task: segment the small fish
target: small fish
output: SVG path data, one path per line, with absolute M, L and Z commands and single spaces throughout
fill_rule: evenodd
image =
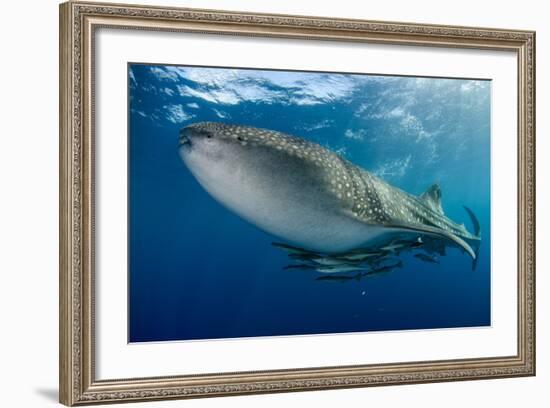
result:
M 402 268 L 403 266 L 402 260 L 392 265 L 388 265 L 373 269 L 362 275 L 363 276 L 371 277 L 371 276 L 384 274 L 392 271 L 397 268 Z
M 440 264 L 439 263 L 439 259 L 438 261 L 437 257 L 421 253 L 417 254 L 416 254 L 413 256 L 425 262 L 434 263 Z
M 283 266 L 283 270 L 298 269 L 305 270 L 312 269 L 316 268 L 314 266 L 307 264 L 291 264 L 284 267 Z
M 372 253 L 377 252 L 375 247 L 358 247 L 360 248 L 355 248 L 345 252 L 340 253 L 338 256 L 343 256 L 355 254 L 359 254 Z
M 393 243 L 393 242 L 380 248 L 380 250 L 388 252 L 395 252 L 406 247 L 406 245 L 402 243 Z
M 353 276 L 346 276 L 338 275 L 340 276 L 331 275 L 321 276 L 316 278 L 315 280 L 318 281 L 329 281 L 342 282 L 340 283 L 347 282 L 353 280 L 357 280 L 358 282 L 361 278 L 361 274 L 359 273 Z
M 424 244 L 421 237 L 417 237 L 419 238 L 417 240 L 410 243 L 409 246 L 411 248 L 418 248 L 423 246 Z
M 366 268 L 360 266 L 346 265 L 337 265 L 333 266 L 326 266 L 315 268 L 317 272 L 326 273 L 339 273 L 357 271 L 364 271 L 365 269 Z
M 322 257 L 318 258 L 313 258 L 310 260 L 320 265 L 330 266 L 343 265 L 348 264 L 345 260 L 337 258 L 331 257 Z
M 319 257 L 319 254 L 313 253 L 306 253 L 302 254 L 296 253 L 289 253 L 288 255 L 290 259 L 304 261 L 309 261 L 313 258 Z
M 380 257 L 369 258 L 362 262 L 368 263 L 367 264 L 372 268 L 377 268 L 379 267 L 386 262 L 388 262 L 395 261 L 396 263 L 400 259 L 394 256 L 396 254 L 386 253 L 382 254 L 384 255 L 378 256 Z
M 378 257 L 384 254 L 380 252 L 371 252 L 369 253 L 365 253 L 349 254 L 339 255 L 338 259 L 339 258 L 340 258 L 353 261 L 361 261 L 365 260 L 369 258 Z

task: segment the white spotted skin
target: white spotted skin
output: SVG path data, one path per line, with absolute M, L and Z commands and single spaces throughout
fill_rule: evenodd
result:
M 381 240 L 387 239 L 388 235 L 401 232 L 395 225 L 403 223 L 419 225 L 428 222 L 435 227 L 436 223 L 454 233 L 461 227 L 441 215 L 436 214 L 415 197 L 393 187 L 321 146 L 303 139 L 264 129 L 210 122 L 203 122 L 184 127 L 180 133 L 180 157 L 204 189 L 220 203 L 246 220 L 272 235 L 301 247 L 320 252 L 333 253 L 345 252 Z M 463 228 L 460 232 L 468 234 Z

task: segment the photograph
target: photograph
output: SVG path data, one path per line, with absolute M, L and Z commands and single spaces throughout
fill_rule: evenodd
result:
M 240 67 L 155 64 L 136 61 L 127 63 L 128 117 L 128 343 L 134 343 L 354 333 L 388 331 L 454 329 L 491 326 L 491 132 L 492 80 L 485 78 L 398 76 L 385 73 L 329 72 Z

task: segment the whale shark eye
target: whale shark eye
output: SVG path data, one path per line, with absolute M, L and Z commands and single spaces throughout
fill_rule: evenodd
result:
M 209 132 L 206 136 L 208 139 L 212 138 L 212 136 Z
M 244 138 L 241 136 L 237 136 L 237 140 L 242 141 L 244 141 Z

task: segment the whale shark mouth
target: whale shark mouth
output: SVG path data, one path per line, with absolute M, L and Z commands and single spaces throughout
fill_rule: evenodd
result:
M 187 137 L 183 135 L 182 134 L 179 138 L 179 146 L 191 146 L 191 140 Z

